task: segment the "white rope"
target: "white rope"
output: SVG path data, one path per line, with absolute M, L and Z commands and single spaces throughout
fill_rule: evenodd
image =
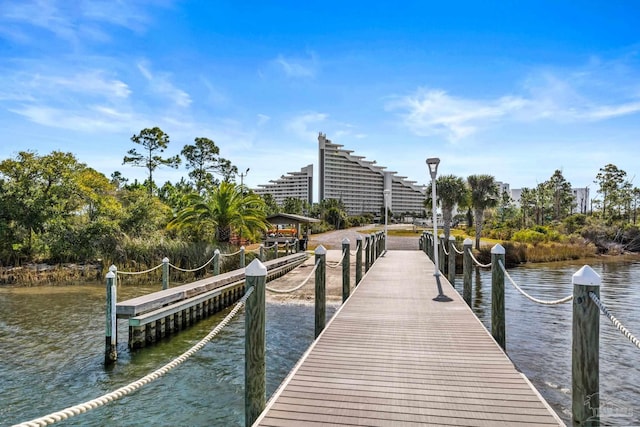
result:
M 638 348 L 640 348 L 640 342 L 616 317 L 611 314 L 603 303 L 602 303 L 594 292 L 590 291 L 589 294 L 590 297 L 599 308 L 605 316 L 607 316 L 614 326 Z
M 470 249 L 469 253 L 471 257 L 471 258 L 476 264 L 478 266 L 482 268 L 490 268 L 492 265 L 492 263 L 485 264 L 481 264 L 474 256 L 472 251 Z
M 213 256 L 203 265 L 194 269 L 183 269 L 176 266 L 172 264 L 169 264 L 171 267 L 182 272 L 194 272 L 199 270 L 207 266 L 208 265 L 218 256 L 219 252 L 215 252 Z
M 232 253 L 224 254 L 221 253 L 220 255 L 225 257 L 228 256 L 233 256 L 238 254 L 242 252 L 242 250 L 238 250 L 238 251 Z
M 336 268 L 341 265 L 346 255 L 346 251 L 343 251 L 342 258 L 335 264 L 331 264 L 328 262 L 326 262 L 326 266 L 330 268 Z
M 455 245 L 452 245 L 452 246 L 454 250 L 457 254 L 462 255 L 464 254 L 464 249 L 462 250 L 458 250 Z
M 359 249 L 359 247 L 361 243 L 361 241 L 357 241 L 357 246 L 356 244 L 355 252 L 352 252 L 350 251 L 351 256 L 356 256 Z
M 444 255 L 449 256 L 449 252 L 447 250 L 445 245 L 443 243 L 442 247 Z
M 163 264 L 160 264 L 156 266 L 147 270 L 136 272 L 128 272 L 116 270 L 117 275 L 118 274 L 127 275 L 136 275 L 148 273 L 162 267 Z
M 541 300 L 531 296 L 518 286 L 508 273 L 501 260 L 499 260 L 498 264 L 501 268 L 513 286 L 524 296 L 530 300 L 536 303 L 546 305 L 557 305 L 565 303 L 570 301 L 573 299 L 573 295 L 568 296 L 557 300 L 547 301 L 549 300 Z
M 147 384 L 161 377 L 171 370 L 184 362 L 195 353 L 200 350 L 220 332 L 238 312 L 244 305 L 249 297 L 253 292 L 254 288 L 252 286 L 238 302 L 232 310 L 212 331 L 199 342 L 171 362 L 140 379 L 105 395 L 78 405 L 73 406 L 37 419 L 22 423 L 13 427 L 39 427 L 48 425 L 86 412 L 92 409 L 105 405 L 132 393 Z
M 285 290 L 281 290 L 273 288 L 266 286 L 266 290 L 275 293 L 279 293 L 284 294 L 293 292 L 298 290 L 304 286 L 309 280 L 315 272 L 316 271 L 320 261 L 319 259 L 315 264 L 312 270 L 309 274 L 304 280 L 301 284 L 293 288 Z

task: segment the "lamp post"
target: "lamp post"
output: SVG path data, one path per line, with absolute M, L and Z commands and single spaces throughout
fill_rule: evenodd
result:
M 436 199 L 436 179 L 438 166 L 440 162 L 440 158 L 427 158 L 426 162 L 429 168 L 429 172 L 431 177 L 432 183 L 432 206 L 433 228 L 433 244 L 434 248 L 433 253 L 433 258 L 435 267 L 435 271 L 434 276 L 440 276 L 439 267 L 437 246 L 438 242 L 437 231 L 437 222 Z
M 388 208 L 390 200 L 391 193 L 391 189 L 385 189 L 383 192 L 384 196 L 385 216 L 385 225 L 384 230 L 385 236 L 384 247 L 385 253 L 387 250 L 387 245 L 388 231 L 387 227 L 388 223 Z

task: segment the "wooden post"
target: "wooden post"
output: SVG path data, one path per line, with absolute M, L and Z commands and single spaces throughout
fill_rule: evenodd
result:
M 240 248 L 240 253 L 239 268 L 245 268 L 245 248 L 246 247 L 242 246 Z
M 289 254 L 289 240 L 285 240 L 285 256 L 288 256 Z
M 470 238 L 466 238 L 463 243 L 463 298 L 467 304 L 471 307 L 472 299 L 472 281 L 473 261 L 471 257 L 471 254 L 473 242 Z
M 375 234 L 371 234 L 371 259 L 371 264 L 375 263 L 376 259 L 377 259 L 376 252 L 376 244 L 377 246 L 376 236 Z
M 588 295 L 592 291 L 599 299 L 601 278 L 591 267 L 585 265 L 572 276 L 573 290 L 572 360 L 572 409 L 574 425 L 583 425 L 594 426 L 600 424 L 599 413 L 600 408 L 599 395 L 599 320 L 600 310 Z
M 437 238 L 438 238 L 439 245 L 438 247 L 439 251 L 438 256 L 439 254 L 439 265 L 438 265 L 440 273 L 445 273 L 446 271 L 446 265 L 447 265 L 444 252 L 445 249 L 444 234 L 440 234 Z
M 251 426 L 265 408 L 266 400 L 266 384 L 265 343 L 266 339 L 265 316 L 265 289 L 267 269 L 260 261 L 254 259 L 245 270 L 246 284 L 247 289 L 254 288 L 253 294 L 246 300 L 245 319 L 245 426 Z
M 273 246 L 274 254 L 274 255 L 273 259 L 277 259 L 279 254 L 279 243 L 277 242 L 275 242 Z
M 342 250 L 343 254 L 342 267 L 342 297 L 343 303 L 349 298 L 350 294 L 350 242 L 348 238 L 344 238 L 342 241 Z
M 265 251 L 264 244 L 260 244 L 259 251 L 259 257 L 260 261 L 265 262 Z
M 326 319 L 326 250 L 321 244 L 315 249 L 315 262 L 318 263 L 315 274 L 315 338 L 317 338 L 325 327 Z
M 492 335 L 498 344 L 506 351 L 505 315 L 504 288 L 504 273 L 498 262 L 504 264 L 505 256 L 505 249 L 500 244 L 496 244 L 491 250 L 492 267 L 491 265 L 492 279 Z
M 115 266 L 111 266 L 109 271 L 106 275 L 106 318 L 105 341 L 105 365 L 113 364 L 117 359 L 117 331 L 116 308 L 117 295 L 116 294 L 116 273 Z
M 220 257 L 221 257 L 219 248 L 214 251 L 213 268 L 213 275 L 219 275 L 220 273 Z
M 455 237 L 450 235 L 448 245 L 449 254 L 448 261 L 448 275 L 447 277 L 452 286 L 455 288 L 456 264 L 456 260 L 455 241 Z
M 371 242 L 370 237 L 368 234 L 365 238 L 366 249 L 365 250 L 365 272 L 369 272 L 368 271 L 370 267 L 370 248 Z
M 162 259 L 162 289 L 165 290 L 169 288 L 169 259 L 170 258 L 166 257 Z
M 355 286 L 358 285 L 362 278 L 362 247 L 363 241 L 361 235 L 358 235 L 356 239 L 356 246 L 357 244 L 356 253 L 356 259 Z

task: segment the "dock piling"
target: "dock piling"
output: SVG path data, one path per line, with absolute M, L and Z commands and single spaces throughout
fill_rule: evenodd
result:
M 355 270 L 356 268 L 355 276 L 356 274 L 354 286 L 358 285 L 362 278 L 362 248 L 363 240 L 361 235 L 358 235 L 356 239 L 356 261 Z
M 105 365 L 113 364 L 117 359 L 117 330 L 116 307 L 117 298 L 116 281 L 116 267 L 112 265 L 109 270 L 106 276 L 106 319 L 105 342 Z
M 162 289 L 165 290 L 169 288 L 169 263 L 170 261 L 168 257 L 164 257 L 162 261 Z
M 220 273 L 220 251 L 221 250 L 217 249 L 214 251 L 213 268 L 213 275 L 219 275 Z
M 504 273 L 498 262 L 504 264 L 505 256 L 505 248 L 497 243 L 491 250 L 492 294 L 492 320 L 491 324 L 492 332 L 492 336 L 505 352 L 506 350 L 505 315 L 504 288 Z
M 344 238 L 342 241 L 342 251 L 343 255 L 342 264 L 342 299 L 343 303 L 349 298 L 350 292 L 350 242 L 348 238 Z
M 588 293 L 593 292 L 599 299 L 601 278 L 591 267 L 585 265 L 572 276 L 573 290 L 572 356 L 572 410 L 573 422 L 577 425 L 599 425 L 599 411 L 600 407 L 599 396 L 599 321 L 600 310 L 590 297 Z
M 326 321 L 326 285 L 325 281 L 326 277 L 326 249 L 320 244 L 315 251 L 315 262 L 318 263 L 315 274 L 315 338 L 317 338 L 324 329 Z
M 448 260 L 448 275 L 447 277 L 451 285 L 455 288 L 456 264 L 456 259 L 455 240 L 456 240 L 454 236 L 450 235 L 448 241 L 448 249 L 449 253 Z
M 471 257 L 471 254 L 473 242 L 470 238 L 466 238 L 463 243 L 463 298 L 469 307 L 471 307 L 472 299 L 472 281 L 473 261 Z
M 246 300 L 245 321 L 245 426 L 251 426 L 264 409 L 266 402 L 266 375 L 265 352 L 266 331 L 265 326 L 265 289 L 267 269 L 259 260 L 253 260 L 246 269 L 246 289 L 254 288 L 253 294 Z

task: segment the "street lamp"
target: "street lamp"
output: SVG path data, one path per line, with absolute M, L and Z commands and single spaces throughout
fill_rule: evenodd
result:
M 383 192 L 384 196 L 385 216 L 385 225 L 384 229 L 385 237 L 385 245 L 384 249 L 386 253 L 387 250 L 387 244 L 388 234 L 387 230 L 388 218 L 388 208 L 390 200 L 391 193 L 391 189 L 385 189 Z
M 243 189 L 243 181 L 244 177 L 246 177 L 250 169 L 251 168 L 247 168 L 245 172 L 239 174 L 241 179 L 241 189 Z M 244 195 L 244 190 L 242 190 L 243 192 Z
M 434 276 L 440 276 L 439 267 L 437 243 L 438 245 L 437 224 L 436 197 L 436 179 L 438 166 L 440 162 L 440 158 L 427 158 L 426 162 L 429 168 L 429 172 L 431 177 L 432 183 L 432 206 L 433 228 L 433 244 L 434 248 L 433 253 L 433 258 L 435 267 L 435 271 Z

